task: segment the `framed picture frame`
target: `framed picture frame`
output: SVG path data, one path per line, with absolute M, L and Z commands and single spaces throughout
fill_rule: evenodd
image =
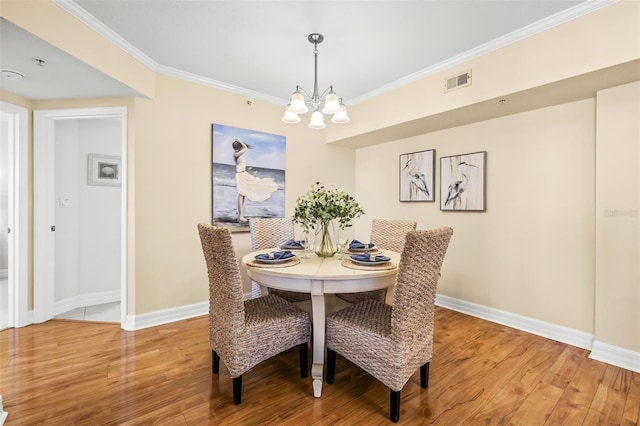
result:
M 280 218 L 285 216 L 285 183 L 286 137 L 278 135 L 214 123 L 212 127 L 212 224 L 229 228 L 231 232 L 249 232 L 249 218 Z
M 435 172 L 435 149 L 421 151 L 403 154 L 399 155 L 399 201 L 404 202 L 435 202 L 435 190 L 434 186 Z
M 88 165 L 87 169 L 88 177 L 88 185 L 107 186 L 121 186 L 122 177 L 121 174 L 121 158 L 118 156 L 105 155 L 99 154 L 88 154 Z
M 469 211 L 482 212 L 486 210 L 486 151 L 444 157 L 440 157 L 440 211 Z

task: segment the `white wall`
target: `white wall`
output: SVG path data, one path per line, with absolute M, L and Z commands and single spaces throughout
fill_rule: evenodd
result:
M 8 115 L 3 113 L 0 116 L 0 203 L 0 271 L 6 271 L 8 267 L 8 237 L 7 233 L 8 223 L 8 147 L 9 142 L 8 135 Z M 4 272 L 0 272 L 0 278 L 4 277 Z
M 119 155 L 121 147 L 119 122 L 107 119 L 57 120 L 55 126 L 56 197 L 55 300 L 57 302 L 80 296 L 85 296 L 98 293 L 120 294 L 120 187 L 88 185 L 87 174 L 88 154 Z M 68 201 L 68 207 L 63 207 L 62 199 Z
M 80 235 L 78 226 L 80 202 L 79 193 L 80 162 L 79 151 L 79 120 L 61 120 L 55 122 L 55 147 L 54 152 L 55 160 L 55 227 L 55 278 L 54 301 L 60 301 L 74 297 L 79 294 L 78 283 L 78 251 Z M 63 208 L 60 204 L 60 198 L 67 198 L 70 206 Z

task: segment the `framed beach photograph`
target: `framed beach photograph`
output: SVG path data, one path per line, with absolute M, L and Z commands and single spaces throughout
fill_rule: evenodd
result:
M 485 211 L 486 189 L 485 179 L 486 175 L 486 151 L 445 157 L 440 157 L 440 209 L 443 211 Z
M 285 163 L 286 137 L 274 134 L 213 123 L 212 128 L 212 221 L 214 225 L 227 227 L 233 232 L 249 232 L 249 218 L 282 218 L 285 213 Z
M 435 170 L 434 166 L 435 162 L 435 150 L 424 150 L 424 151 L 402 154 L 399 157 L 399 201 L 406 202 L 422 201 L 431 202 L 435 201 L 435 193 L 434 182 Z
M 87 170 L 88 174 L 88 185 L 111 186 L 121 186 L 121 160 L 119 156 L 115 156 L 96 154 L 88 154 L 88 166 Z

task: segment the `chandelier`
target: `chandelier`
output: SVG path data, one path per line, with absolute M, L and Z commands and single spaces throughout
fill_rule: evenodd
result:
M 324 40 L 324 35 L 317 33 L 313 33 L 308 36 L 308 41 L 314 45 L 314 85 L 313 94 L 309 95 L 306 91 L 299 86 L 296 86 L 296 90 L 292 95 L 290 101 L 285 111 L 282 121 L 286 123 L 294 124 L 301 121 L 299 115 L 308 112 L 311 108 L 312 112 L 309 127 L 313 129 L 320 129 L 325 128 L 324 118 L 323 114 L 332 115 L 331 122 L 341 124 L 351 121 L 347 114 L 346 108 L 342 101 L 334 91 L 332 86 L 326 89 L 319 96 L 317 75 L 318 59 L 318 52 L 317 45 Z

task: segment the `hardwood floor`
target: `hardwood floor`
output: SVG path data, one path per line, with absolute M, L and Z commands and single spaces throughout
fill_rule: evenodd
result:
M 312 397 L 311 377 L 299 378 L 297 347 L 262 363 L 243 375 L 243 400 L 239 407 L 232 404 L 232 382 L 223 364 L 217 377 L 211 373 L 211 354 L 208 344 L 208 318 L 202 317 L 133 332 L 121 331 L 119 325 L 59 320 L 0 332 L 0 393 L 9 416 L 5 425 L 322 425 L 388 425 L 388 388 L 338 355 L 334 385 L 324 384 L 322 398 Z M 541 425 L 637 425 L 640 417 L 640 374 L 588 359 L 587 351 L 437 307 L 433 357 L 428 390 L 420 388 L 418 370 L 402 390 L 400 424 L 474 425 L 487 424 Z

